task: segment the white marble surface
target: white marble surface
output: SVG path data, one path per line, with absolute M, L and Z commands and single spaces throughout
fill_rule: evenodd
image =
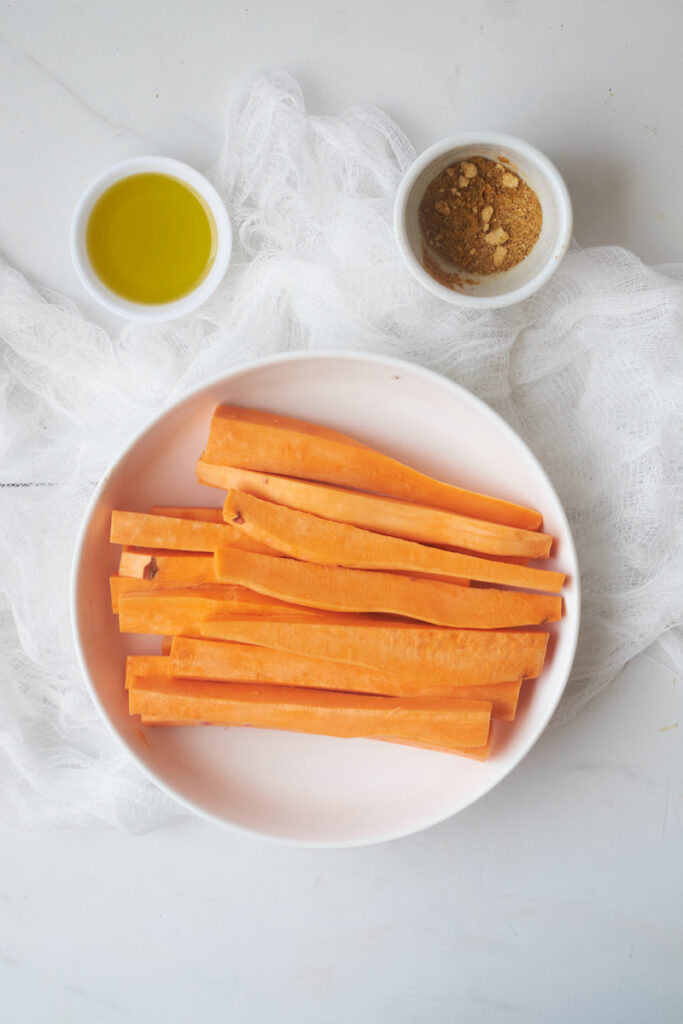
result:
M 251 841 L 193 820 L 138 839 L 109 832 L 23 833 L 0 828 L 0 1018 L 9 1022 L 274 1022 L 386 1024 L 680 1020 L 683 995 L 683 850 L 682 685 L 669 670 L 642 656 L 574 722 L 544 737 L 515 773 L 480 803 L 437 829 L 393 844 L 343 853 L 291 850 Z M 335 114 L 352 102 L 383 105 L 401 122 L 419 148 L 459 128 L 494 127 L 527 137 L 556 159 L 573 193 L 579 242 L 626 244 L 649 262 L 680 260 L 683 216 L 680 194 L 683 5 L 677 0 L 630 2 L 507 0 L 395 3 L 226 0 L 27 1 L 3 4 L 0 13 L 0 253 L 35 281 L 75 296 L 85 310 L 114 330 L 118 322 L 94 310 L 80 290 L 68 258 L 67 231 L 71 208 L 85 181 L 109 163 L 132 154 L 162 151 L 205 168 L 218 154 L 226 99 L 245 78 L 282 66 L 301 78 L 312 111 Z

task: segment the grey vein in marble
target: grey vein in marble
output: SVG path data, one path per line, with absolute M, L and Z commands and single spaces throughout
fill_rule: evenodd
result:
M 120 135 L 127 134 L 148 141 L 148 137 L 143 135 L 132 128 L 124 126 L 110 119 L 93 107 L 76 91 L 63 80 L 34 57 L 26 52 L 15 47 L 5 38 L 0 35 L 0 47 L 18 56 L 35 69 L 44 77 L 55 83 L 59 87 L 69 96 L 79 104 L 82 108 L 104 124 L 112 128 Z

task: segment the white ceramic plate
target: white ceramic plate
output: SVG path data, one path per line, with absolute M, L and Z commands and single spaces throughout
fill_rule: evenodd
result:
M 554 490 L 537 460 L 511 428 L 483 403 L 450 381 L 412 364 L 371 355 L 297 353 L 246 366 L 194 392 L 164 414 L 138 436 L 110 469 L 94 496 L 84 522 L 75 557 L 72 584 L 72 606 L 76 644 L 83 670 L 105 720 L 141 767 L 169 794 L 216 823 L 282 842 L 314 846 L 346 846 L 372 843 L 406 835 L 442 821 L 477 800 L 510 772 L 542 733 L 564 690 L 574 656 L 579 626 L 579 582 L 575 549 L 566 517 Z M 539 680 L 524 683 L 517 721 L 511 725 L 497 722 L 491 759 L 486 763 L 375 741 L 338 739 L 244 728 L 143 728 L 138 719 L 129 717 L 122 679 L 126 653 L 158 650 L 159 640 L 121 635 L 109 604 L 108 576 L 116 571 L 119 549 L 108 543 L 110 512 L 115 508 L 146 511 L 151 504 L 221 504 L 221 492 L 195 483 L 194 464 L 204 446 L 213 409 L 220 401 L 261 408 L 335 427 L 441 479 L 541 509 L 546 530 L 558 538 L 549 567 L 568 573 L 563 621 L 553 626 L 547 666 Z

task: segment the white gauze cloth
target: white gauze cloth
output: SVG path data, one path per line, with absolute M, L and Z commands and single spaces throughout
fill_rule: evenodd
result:
M 542 292 L 514 308 L 488 312 L 463 311 L 430 296 L 413 280 L 399 258 L 392 231 L 392 205 L 397 186 L 416 153 L 399 128 L 381 110 L 354 107 L 338 118 L 307 117 L 300 89 L 290 77 L 278 73 L 259 80 L 242 95 L 229 116 L 224 151 L 212 177 L 227 203 L 236 233 L 233 261 L 223 286 L 209 305 L 184 320 L 157 326 L 128 324 L 116 339 L 83 318 L 71 300 L 32 286 L 10 267 L 0 263 L 1 424 L 0 499 L 0 817 L 19 826 L 38 828 L 106 823 L 141 832 L 185 813 L 141 774 L 99 719 L 75 662 L 68 610 L 68 582 L 75 537 L 89 497 L 115 454 L 150 416 L 203 380 L 260 355 L 299 349 L 367 350 L 396 355 L 430 367 L 470 389 L 504 416 L 540 457 L 567 511 L 578 547 L 583 585 L 583 617 L 577 660 L 557 719 L 564 722 L 610 682 L 633 656 L 667 633 L 672 659 L 680 658 L 683 582 L 681 495 L 683 479 L 683 265 L 650 268 L 619 248 L 573 249 Z

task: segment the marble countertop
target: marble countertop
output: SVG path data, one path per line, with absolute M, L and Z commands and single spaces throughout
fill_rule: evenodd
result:
M 248 1024 L 448 1024 L 468 1022 L 679 1021 L 683 996 L 683 758 L 683 686 L 670 668 L 643 654 L 572 723 L 546 734 L 514 773 L 479 803 L 435 829 L 394 843 L 359 850 L 307 851 L 260 843 L 192 819 L 139 838 L 107 831 L 19 832 L 0 826 L 0 1013 L 7 1022 L 244 1022 Z M 580 244 L 625 244 L 648 262 L 680 261 L 683 213 L 680 197 L 683 6 L 676 0 L 547 3 L 540 0 L 428 0 L 427 4 L 250 0 L 123 0 L 118 3 L 28 0 L 3 5 L 0 23 L 0 254 L 34 281 L 73 296 L 87 314 L 115 331 L 120 322 L 92 306 L 78 285 L 68 254 L 68 222 L 83 184 L 114 160 L 151 151 L 176 156 L 204 169 L 219 153 L 226 102 L 243 81 L 270 69 L 286 68 L 300 79 L 312 112 L 336 114 L 352 103 L 374 103 L 390 111 L 420 148 L 451 131 L 489 127 L 532 140 L 558 163 L 572 194 Z

